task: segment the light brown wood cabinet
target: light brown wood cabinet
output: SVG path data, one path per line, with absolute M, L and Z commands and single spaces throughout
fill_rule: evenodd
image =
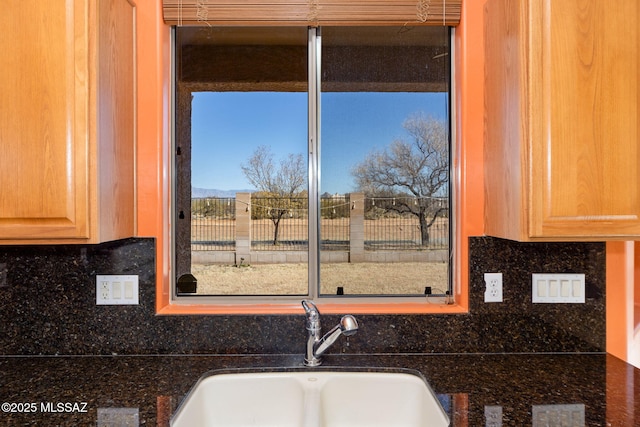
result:
M 640 236 L 640 163 L 638 134 L 640 3 L 636 0 L 619 0 L 614 4 L 606 0 L 488 0 L 485 6 L 485 231 L 487 235 L 524 241 L 632 239 Z
M 135 53 L 135 4 L 127 0 L 82 0 L 32 1 L 8 0 L 2 4 L 0 46 L 0 211 L 0 244 L 45 243 L 96 243 L 135 235 Z

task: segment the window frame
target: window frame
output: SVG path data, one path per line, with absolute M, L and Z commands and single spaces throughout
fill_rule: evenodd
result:
M 315 245 L 309 245 L 309 268 L 308 295 L 271 295 L 235 296 L 177 295 L 175 291 L 176 281 L 175 275 L 169 273 L 170 283 L 169 304 L 175 308 L 171 313 L 180 314 L 190 311 L 195 307 L 200 311 L 215 313 L 242 314 L 283 314 L 299 311 L 301 298 L 312 299 L 328 313 L 340 313 L 348 305 L 350 312 L 359 313 L 387 313 L 434 312 L 461 313 L 467 312 L 465 301 L 461 301 L 457 298 L 461 295 L 459 251 L 460 240 L 458 223 L 460 216 L 457 208 L 458 198 L 459 171 L 453 159 L 457 157 L 456 148 L 459 144 L 456 132 L 456 109 L 453 101 L 457 99 L 456 90 L 456 54 L 455 49 L 456 27 L 448 27 L 450 32 L 450 73 L 449 102 L 450 176 L 449 185 L 450 217 L 456 219 L 451 223 L 449 296 L 444 297 L 400 296 L 389 295 L 371 296 L 344 295 L 338 297 L 330 295 L 319 295 L 319 277 L 315 277 L 314 273 L 320 273 L 319 252 L 319 215 L 309 215 L 310 231 L 309 240 L 314 241 Z M 309 60 L 309 126 L 320 123 L 320 67 L 317 67 Z M 176 152 L 176 129 L 174 125 L 176 118 L 176 100 L 177 93 L 174 68 L 172 67 L 170 81 L 170 112 L 172 128 L 170 135 L 171 154 Z M 318 186 L 319 180 L 311 179 L 311 174 L 318 175 L 320 155 L 313 156 L 318 163 L 312 166 L 317 171 L 311 172 L 312 167 L 311 158 L 309 165 L 310 174 L 309 187 L 309 212 L 317 212 L 320 206 Z M 175 213 L 176 179 L 170 179 L 171 227 L 169 231 L 170 269 L 175 261 L 175 246 L 173 228 L 176 222 Z M 309 57 L 319 61 L 319 49 L 317 45 L 321 37 L 313 39 L 309 37 Z M 175 26 L 171 34 L 171 64 L 176 65 L 175 38 Z M 319 140 L 318 129 L 309 129 L 309 135 L 317 135 L 308 142 L 317 144 Z M 175 162 L 171 161 L 170 176 L 176 177 Z M 317 85 L 317 91 L 310 88 Z M 317 230 L 312 237 L 311 230 Z M 316 146 L 311 150 L 318 151 Z

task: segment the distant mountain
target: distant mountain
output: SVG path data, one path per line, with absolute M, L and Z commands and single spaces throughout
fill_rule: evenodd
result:
M 226 198 L 235 197 L 237 192 L 254 192 L 255 190 L 248 189 L 230 190 L 208 189 L 192 187 L 191 192 L 191 197 L 196 198 L 217 197 Z

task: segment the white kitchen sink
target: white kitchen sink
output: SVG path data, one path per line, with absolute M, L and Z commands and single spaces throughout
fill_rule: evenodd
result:
M 428 384 L 420 376 L 402 372 L 309 371 L 287 372 L 226 373 L 214 374 L 200 379 L 187 396 L 171 420 L 171 427 L 219 426 L 224 427 L 254 426 L 295 427 L 415 427 L 422 426 L 437 427 L 449 425 L 449 420 Z

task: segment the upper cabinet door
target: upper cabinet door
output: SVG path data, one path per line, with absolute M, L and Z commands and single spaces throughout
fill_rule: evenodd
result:
M 588 240 L 627 239 L 640 236 L 640 160 L 638 146 L 638 42 L 639 6 L 637 0 L 619 0 L 614 7 L 606 0 L 489 0 L 486 5 L 485 128 L 485 229 L 487 234 L 517 240 Z
M 30 2 L 11 0 L 2 4 L 3 10 L 0 19 L 3 34 L 0 38 L 0 66 L 3 71 L 0 84 L 0 243 L 17 243 L 96 242 L 134 235 L 135 211 L 134 199 L 135 87 L 135 6 L 127 0 Z M 117 208 L 125 211 L 127 215 L 119 215 Z
M 89 238 L 88 172 L 87 168 L 88 144 L 88 114 L 87 107 L 89 94 L 88 63 L 88 34 L 84 28 L 86 8 L 81 2 L 24 2 L 12 0 L 3 5 L 0 24 L 4 34 L 0 39 L 0 61 L 3 77 L 0 82 L 0 235 L 4 238 L 64 237 Z

